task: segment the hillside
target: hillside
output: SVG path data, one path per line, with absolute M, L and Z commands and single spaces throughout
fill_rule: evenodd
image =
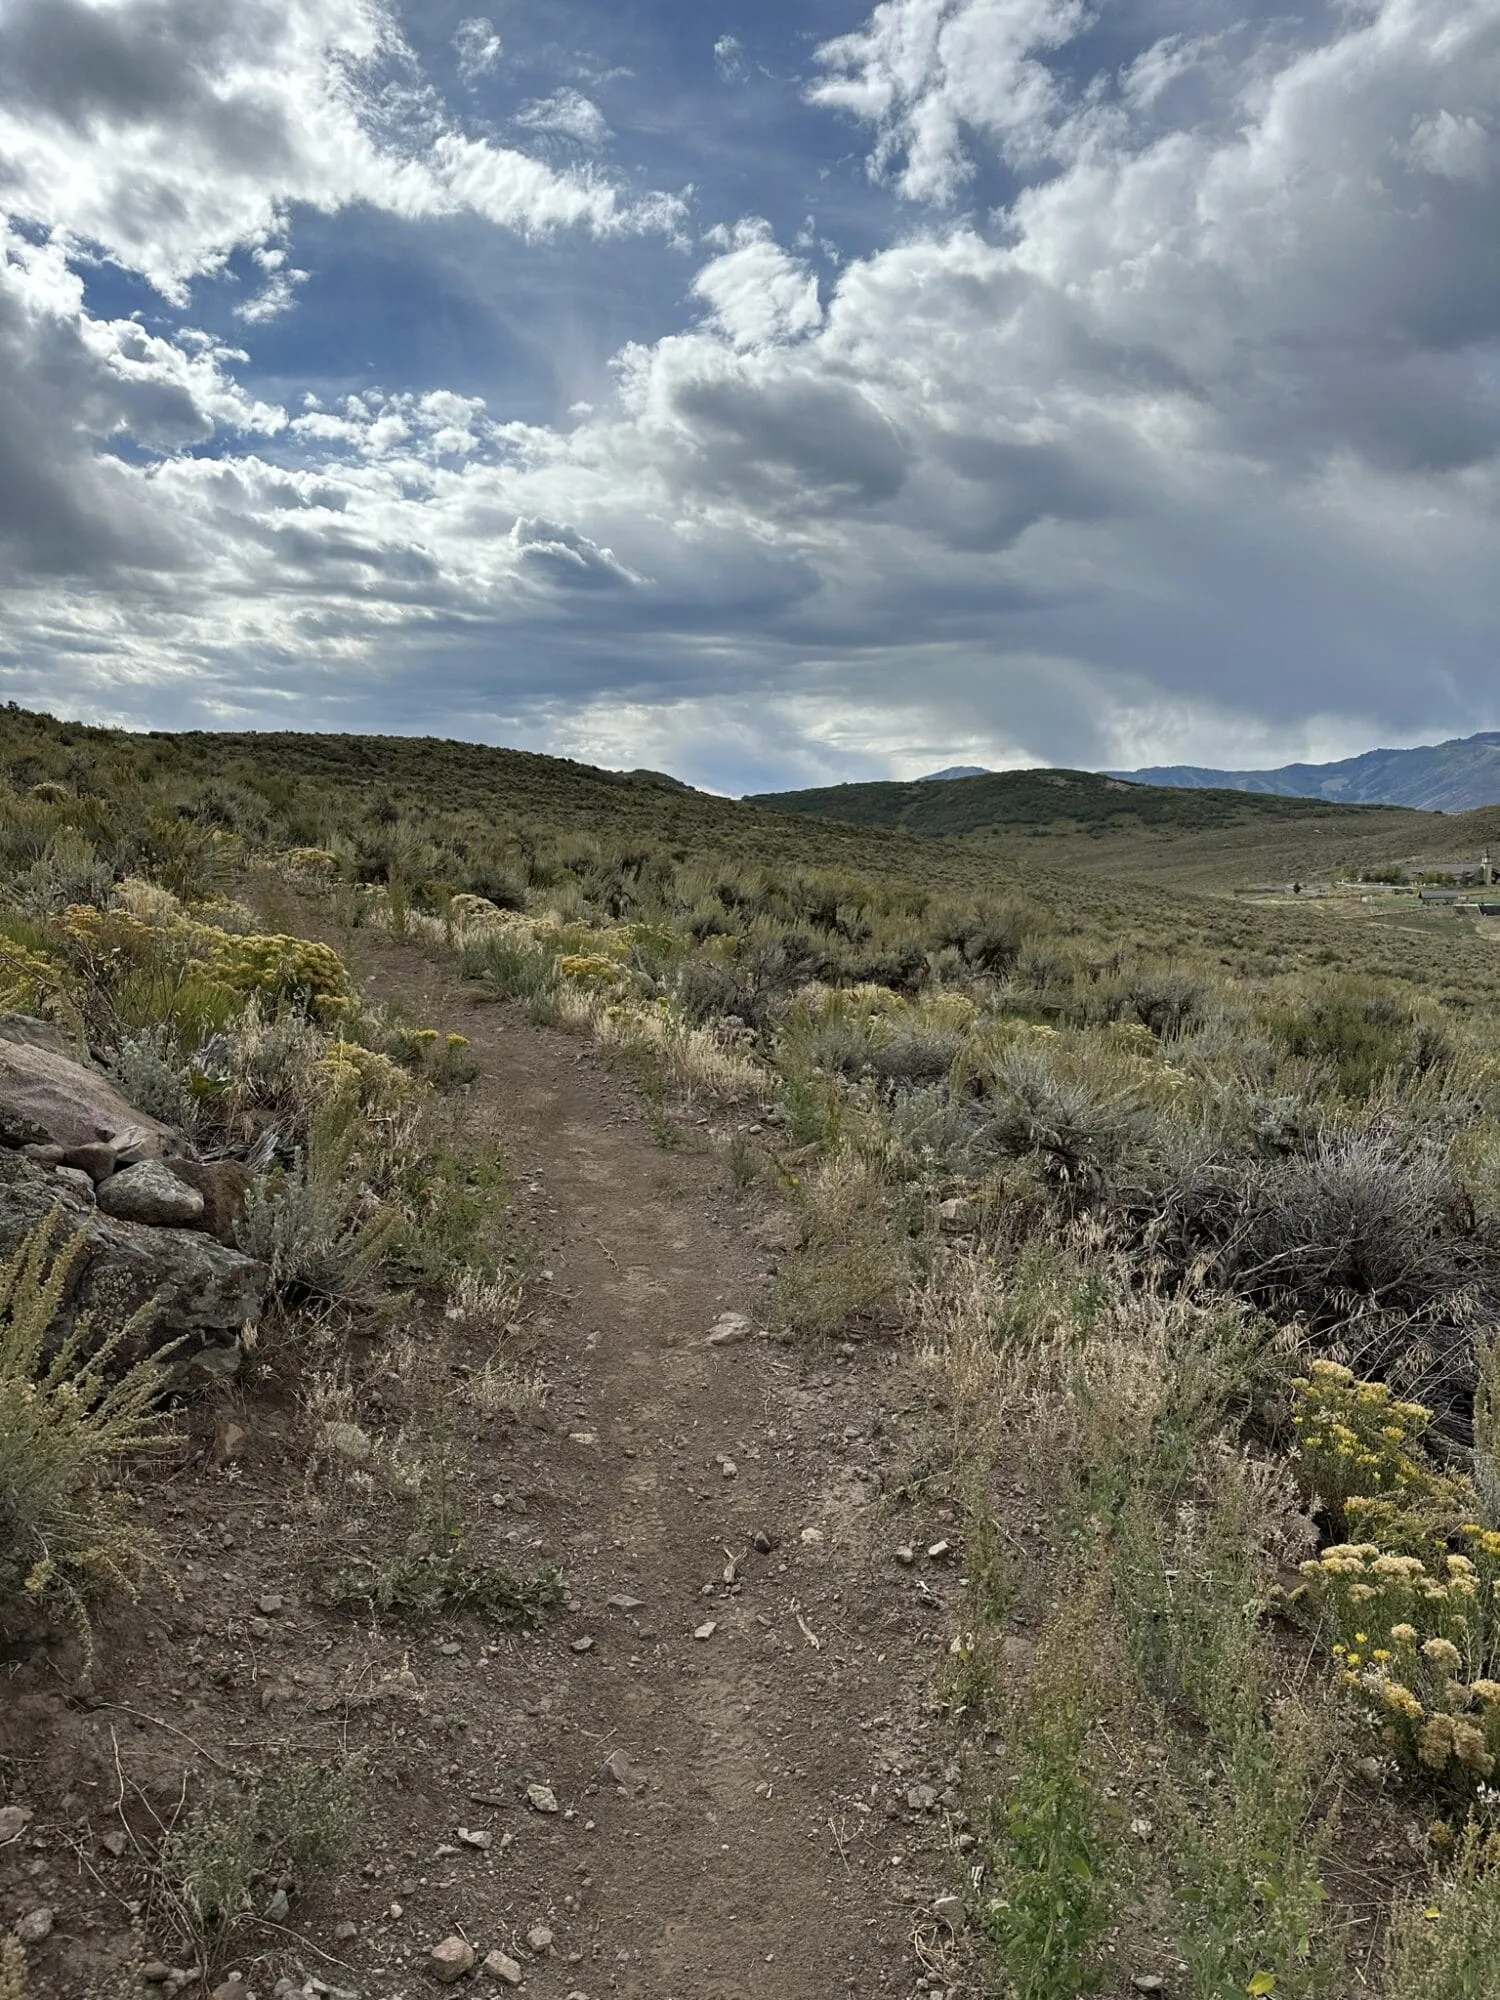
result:
M 1246 793 L 1310 798 L 1342 803 L 1388 804 L 1441 813 L 1462 812 L 1500 803 L 1500 732 L 1482 732 L 1469 737 L 1403 750 L 1377 749 L 1350 758 L 1322 764 L 1296 763 L 1270 770 L 1233 771 L 1187 766 L 1158 767 L 1108 774 L 1131 782 L 1185 789 L 1229 789 Z
M 801 1990 L 925 1993 L 1138 1991 L 1181 1994 L 1446 2000 L 1493 1986 L 1425 1978 L 1426 1953 L 1468 1949 L 1465 1854 L 1494 1828 L 1488 1778 L 1500 1765 L 1500 1463 L 1474 1412 L 1500 1364 L 1500 1084 L 1493 926 L 1414 895 L 1230 896 L 1301 842 L 1416 851 L 1496 821 L 1122 786 L 1050 772 L 1011 779 L 1011 823 L 947 839 L 710 798 L 653 778 L 450 742 L 302 736 L 131 736 L 0 714 L 0 1638 L 11 1690 L 0 1725 L 0 1988 L 37 2000 L 413 1991 L 468 1976 L 557 1995 L 607 1946 L 623 1998 Z M 117 1389 L 56 1323 L 62 1301 L 116 1349 Z M 1480 1962 L 1500 1948 L 1500 1883 Z
M 1131 782 L 1108 774 L 1052 769 L 1029 769 L 964 777 L 870 782 L 752 796 L 746 803 L 779 812 L 805 814 L 851 824 L 900 829 L 929 838 L 1023 829 L 1039 837 L 1080 832 L 1096 835 L 1141 830 L 1194 833 L 1243 827 L 1256 829 L 1327 817 L 1327 802 L 1235 790 L 1191 791 Z

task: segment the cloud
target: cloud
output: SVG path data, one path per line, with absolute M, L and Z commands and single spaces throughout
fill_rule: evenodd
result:
M 1012 163 L 1048 155 L 1065 96 L 1044 57 L 1073 39 L 1090 19 L 1084 0 L 883 0 L 862 29 L 821 45 L 817 57 L 827 74 L 808 89 L 811 102 L 844 112 L 877 128 L 870 170 L 880 178 L 892 172 L 904 197 L 942 203 L 950 201 L 975 169 L 963 142 L 966 128 L 989 138 Z
M 261 55 L 232 66 L 201 11 L 181 14 L 184 39 L 136 66 L 35 53 L 3 115 L 30 134 L 16 153 L 23 204 L 0 279 L 0 491 L 9 690 L 159 721 L 221 714 L 475 731 L 752 785 L 972 761 L 1268 763 L 1496 722 L 1492 637 L 1500 616 L 1500 265 L 1494 260 L 1500 25 L 1492 0 L 1374 0 L 1312 19 L 1187 32 L 1154 0 L 1095 77 L 1081 13 L 1065 0 L 888 0 L 822 56 L 814 101 L 863 132 L 871 170 L 903 206 L 887 236 L 820 268 L 744 207 L 703 235 L 697 272 L 650 302 L 653 332 L 561 392 L 557 421 L 431 381 L 276 403 L 241 386 L 246 365 L 226 343 L 89 311 L 75 250 L 82 240 L 169 290 L 238 247 L 261 247 L 264 291 L 295 279 L 283 216 L 320 162 L 325 210 L 362 199 L 421 225 L 467 213 L 537 240 L 570 228 L 587 244 L 673 220 L 591 170 L 566 173 L 468 131 L 426 94 L 388 19 L 348 0 L 286 0 L 264 16 L 247 0 Z M 195 94 L 194 77 L 261 112 L 218 127 Z M 98 15 L 166 23 L 172 0 L 120 0 Z M 963 213 L 981 169 L 1006 195 L 998 214 Z M 178 127 L 182 207 L 161 192 Z
M 661 195 L 637 200 L 597 176 L 560 171 L 518 151 L 464 133 L 424 82 L 384 0 L 238 0 L 233 8 L 205 8 L 195 0 L 11 0 L 0 18 L 0 73 L 9 83 L 0 111 L 0 154 L 7 162 L 5 201 L 11 213 L 88 245 L 181 303 L 193 278 L 221 269 L 235 247 L 277 243 L 294 203 L 333 213 L 360 202 L 412 221 L 470 211 L 528 235 L 574 226 L 602 235 L 660 228 L 679 208 Z
M 496 68 L 503 55 L 502 40 L 486 17 L 474 17 L 461 22 L 452 39 L 452 44 L 458 56 L 460 73 L 465 81 L 472 82 Z
M 610 129 L 601 111 L 593 102 L 573 88 L 562 88 L 546 99 L 528 103 L 516 115 L 516 122 L 528 129 L 565 136 L 590 149 L 599 148 L 610 136 Z
M 743 44 L 733 34 L 723 33 L 714 41 L 713 52 L 716 72 L 721 81 L 731 83 L 743 81 L 748 73 L 745 50 Z

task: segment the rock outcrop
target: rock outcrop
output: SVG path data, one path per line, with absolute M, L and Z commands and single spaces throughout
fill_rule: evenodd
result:
M 103 1333 L 154 1299 L 156 1306 L 146 1343 L 153 1348 L 183 1336 L 232 1336 L 258 1316 L 269 1274 L 263 1264 L 199 1231 L 118 1219 L 97 1206 L 71 1181 L 11 1149 L 0 1149 L 0 1257 L 9 1257 L 32 1230 L 55 1214 L 58 1239 L 82 1229 L 86 1236 L 63 1306 L 68 1321 L 86 1311 Z
M 102 1072 L 85 1066 L 57 1048 L 18 1038 L 0 1022 L 0 1145 L 16 1147 L 32 1144 L 61 1149 L 57 1163 L 78 1165 L 93 1173 L 89 1160 L 69 1157 L 77 1149 L 109 1147 L 117 1163 L 156 1157 L 178 1148 L 172 1129 L 136 1110 Z M 10 1016 L 7 1021 L 30 1028 L 24 1017 Z

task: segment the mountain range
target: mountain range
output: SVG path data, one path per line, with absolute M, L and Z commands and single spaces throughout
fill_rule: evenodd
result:
M 1319 799 L 1338 804 L 1386 804 L 1444 813 L 1460 812 L 1500 803 L 1500 730 L 1409 749 L 1377 749 L 1325 764 L 1296 763 L 1269 770 L 1236 771 L 1187 766 L 1168 766 L 1107 773 L 1132 782 L 1170 788 L 1227 790 Z

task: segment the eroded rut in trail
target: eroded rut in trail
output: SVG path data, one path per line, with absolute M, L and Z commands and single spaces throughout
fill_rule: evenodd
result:
M 705 1338 L 726 1310 L 764 1326 L 770 1268 L 702 1154 L 663 1150 L 593 1052 L 473 997 L 413 953 L 387 948 L 362 967 L 367 993 L 469 1035 L 480 1074 L 470 1093 L 470 1138 L 503 1144 L 543 1253 L 527 1319 L 551 1387 L 546 1423 L 505 1442 L 503 1471 L 533 1540 L 566 1571 L 575 1610 L 489 1662 L 482 1743 L 497 1782 L 547 1784 L 561 1807 L 555 1817 L 519 1807 L 506 1815 L 503 1859 L 474 1888 L 466 1915 L 476 1937 L 550 1927 L 554 1945 L 524 1968 L 527 1989 L 541 1996 L 622 1994 L 646 2000 L 823 2000 L 840 1992 L 911 1994 L 924 1970 L 912 1946 L 932 1901 L 959 1879 L 940 1797 L 950 1780 L 929 1705 L 958 1580 L 942 1566 L 902 1568 L 892 1550 L 913 1531 L 880 1498 L 910 1389 L 900 1364 L 870 1352 L 843 1363 L 757 1338 L 719 1349 Z

